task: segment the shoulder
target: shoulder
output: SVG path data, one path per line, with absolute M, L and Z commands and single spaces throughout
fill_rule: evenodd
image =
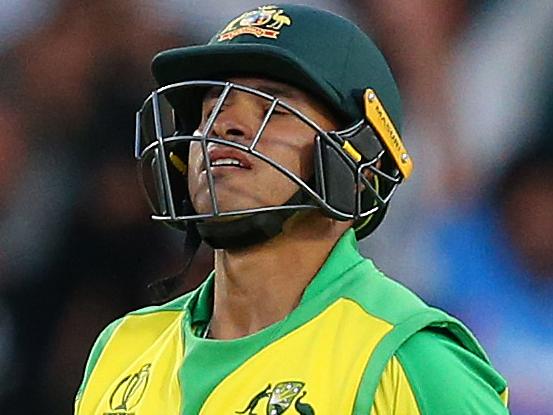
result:
M 436 328 L 428 328 L 417 333 L 407 340 L 396 352 L 382 376 L 378 394 L 385 385 L 398 394 L 397 387 L 410 389 L 400 394 L 413 399 L 420 413 L 425 414 L 504 414 L 508 412 L 503 401 L 506 400 L 506 382 L 493 368 L 489 363 L 467 349 L 446 331 Z M 403 378 L 405 382 L 397 382 Z
M 190 299 L 194 292 L 191 292 L 163 304 L 144 307 L 130 312 L 119 318 L 111 323 L 101 332 L 92 349 L 91 354 L 91 358 L 100 354 L 105 347 L 107 342 L 111 339 L 116 332 L 127 326 L 132 330 L 140 329 L 142 327 L 146 327 L 161 321 L 167 322 L 179 317 L 185 309 Z
M 166 312 L 175 312 L 184 310 L 194 292 L 190 292 L 166 303 L 159 305 L 145 307 L 128 313 L 112 322 L 103 329 L 98 336 L 90 352 L 86 365 L 82 383 L 80 388 L 80 392 L 84 389 L 89 378 L 95 366 L 107 345 L 114 335 L 114 333 L 131 320 L 137 322 L 139 326 L 144 324 L 149 325 L 149 322 L 134 319 L 133 317 L 140 316 L 150 316 L 154 317 L 160 314 L 166 314 Z M 138 327 L 133 324 L 133 328 Z
M 154 305 L 141 308 L 130 312 L 126 316 L 137 315 L 143 315 L 156 313 L 166 311 L 180 311 L 184 309 L 197 290 L 195 290 L 185 294 L 174 299 L 159 305 Z
M 400 283 L 387 276 L 369 259 L 365 259 L 349 271 L 347 276 L 349 279 L 347 287 L 344 291 L 345 295 L 357 303 L 369 313 L 374 314 L 391 323 L 395 323 L 403 320 L 413 314 L 428 309 L 428 306 L 416 294 Z
M 77 408 L 79 402 L 82 394 L 86 387 L 91 374 L 105 347 L 111 337 L 123 319 L 122 317 L 116 320 L 115 320 L 105 327 L 99 335 L 93 345 L 87 360 L 83 377 L 75 398 L 75 408 Z

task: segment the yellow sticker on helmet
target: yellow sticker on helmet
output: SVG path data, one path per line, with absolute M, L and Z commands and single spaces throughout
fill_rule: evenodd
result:
M 343 144 L 342 146 L 343 150 L 347 152 L 356 162 L 361 162 L 362 158 L 361 154 L 352 146 L 350 142 L 346 140 Z
M 187 175 L 187 166 L 181 158 L 171 151 L 169 155 L 170 160 L 175 168 L 183 175 Z
M 375 92 L 370 88 L 365 91 L 364 96 L 365 115 L 367 120 L 375 130 L 385 146 L 391 155 L 403 177 L 406 179 L 411 175 L 413 168 L 413 162 L 404 145 L 399 134 Z

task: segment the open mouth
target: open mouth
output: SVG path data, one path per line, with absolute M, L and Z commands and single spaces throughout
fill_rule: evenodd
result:
M 240 151 L 230 148 L 213 147 L 208 150 L 209 162 L 210 168 L 215 169 L 223 168 L 244 169 L 248 170 L 252 168 L 252 163 L 248 160 L 247 155 Z
M 245 164 L 240 161 L 240 160 L 232 158 L 220 158 L 222 159 L 212 160 L 210 166 L 211 167 L 227 167 L 244 168 L 248 168 Z

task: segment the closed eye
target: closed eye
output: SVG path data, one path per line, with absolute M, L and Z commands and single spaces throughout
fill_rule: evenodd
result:
M 284 110 L 275 109 L 273 112 L 273 114 L 280 115 L 289 115 L 292 113 L 288 112 L 290 111 Z
M 273 110 L 273 114 L 278 115 L 289 115 L 292 113 L 280 104 L 277 104 Z M 265 109 L 265 111 L 269 111 L 270 105 L 268 105 Z

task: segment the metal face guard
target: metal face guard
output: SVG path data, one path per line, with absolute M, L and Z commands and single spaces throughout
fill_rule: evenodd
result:
M 301 112 L 277 97 L 249 87 L 229 82 L 211 81 L 188 81 L 169 85 L 156 90 L 147 98 L 136 116 L 135 158 L 139 161 L 140 176 L 153 212 L 152 218 L 182 228 L 182 224 L 187 221 L 224 220 L 267 212 L 312 209 L 322 209 L 324 214 L 338 220 L 350 220 L 363 224 L 378 211 L 385 208 L 397 186 L 403 178 L 379 136 L 365 119 L 350 128 L 335 132 L 325 131 Z M 296 185 L 301 197 L 293 197 L 284 205 L 255 207 L 236 210 L 222 210 L 217 195 L 216 180 L 210 167 L 212 162 L 207 148 L 211 143 L 238 151 L 270 166 Z M 296 117 L 313 131 L 314 143 L 313 177 L 304 179 L 269 157 L 258 149 L 267 126 L 278 109 Z M 267 101 L 266 110 L 259 126 L 252 139 L 245 144 L 220 138 L 213 134 L 213 127 L 230 95 L 235 93 L 249 94 Z M 198 214 L 192 205 L 188 191 L 188 161 L 190 144 L 195 142 L 201 145 L 211 205 L 211 213 Z M 208 90 L 217 90 L 218 96 L 212 111 L 199 132 L 202 98 Z

